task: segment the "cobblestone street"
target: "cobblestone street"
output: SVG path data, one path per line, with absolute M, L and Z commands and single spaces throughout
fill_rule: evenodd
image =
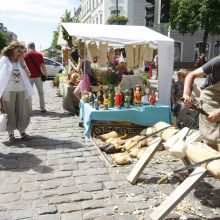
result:
M 0 179 L 0 220 L 86 220 L 90 219 L 109 220 L 135 220 L 150 219 L 149 214 L 179 185 L 179 181 L 174 178 L 168 183 L 158 185 L 159 171 L 168 172 L 183 166 L 182 162 L 170 156 L 164 151 L 158 152 L 144 171 L 136 186 L 125 180 L 135 164 L 119 167 L 109 167 L 102 158 L 98 150 L 89 139 L 84 137 L 84 129 L 78 126 L 79 117 L 71 115 L 64 111 L 62 107 L 62 98 L 56 96 L 56 90 L 52 88 L 49 80 L 44 84 L 47 113 L 41 113 L 39 109 L 39 102 L 37 93 L 33 98 L 33 110 L 31 118 L 31 123 L 26 132 L 32 137 L 32 141 L 21 141 L 17 130 L 15 136 L 19 139 L 13 144 L 8 143 L 8 133 L 0 133 Z M 167 219 L 220 219 L 220 181 L 212 177 L 206 177 L 178 206 L 174 211 L 170 213 Z

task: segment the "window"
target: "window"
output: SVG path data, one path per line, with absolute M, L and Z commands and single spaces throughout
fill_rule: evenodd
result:
M 195 44 L 194 55 L 194 62 L 196 62 L 196 61 L 200 55 L 201 54 L 202 42 L 198 42 Z M 206 45 L 206 49 L 205 53 L 206 61 L 209 59 L 210 45 L 208 42 Z
M 102 21 L 102 14 L 100 14 L 100 24 L 104 23 Z
M 111 15 L 117 15 L 117 10 L 112 10 L 111 13 Z M 118 10 L 118 15 L 120 15 L 120 10 Z
M 214 44 L 214 54 L 213 52 L 214 57 L 220 55 L 220 39 L 219 41 L 218 39 L 216 44 Z
M 174 45 L 174 62 L 181 62 L 181 58 L 182 48 L 182 43 L 180 42 L 175 42 Z
M 96 18 L 96 24 L 98 24 L 98 15 Z

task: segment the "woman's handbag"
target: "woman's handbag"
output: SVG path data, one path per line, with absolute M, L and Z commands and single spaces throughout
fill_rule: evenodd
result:
M 6 114 L 4 109 L 3 106 L 2 100 L 0 100 L 0 106 L 1 104 L 0 109 L 0 132 L 5 132 L 6 131 L 7 119 L 7 114 Z
M 46 80 L 46 75 L 43 73 L 41 73 L 41 78 L 42 82 L 45 82 Z

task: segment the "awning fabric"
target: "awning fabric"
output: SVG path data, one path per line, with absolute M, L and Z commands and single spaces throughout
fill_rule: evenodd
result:
M 69 35 L 84 40 L 91 40 L 116 44 L 124 45 L 129 44 L 138 45 L 150 43 L 157 44 L 158 48 L 158 69 L 159 74 L 158 79 L 159 101 L 164 104 L 170 105 L 170 95 L 173 72 L 174 52 L 174 40 L 168 37 L 150 29 L 146 27 L 142 26 L 115 25 L 88 24 L 82 23 L 61 23 Z

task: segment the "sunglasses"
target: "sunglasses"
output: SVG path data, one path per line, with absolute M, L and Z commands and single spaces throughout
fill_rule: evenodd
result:
M 15 49 L 14 51 L 18 53 L 22 53 L 25 52 L 21 49 Z

